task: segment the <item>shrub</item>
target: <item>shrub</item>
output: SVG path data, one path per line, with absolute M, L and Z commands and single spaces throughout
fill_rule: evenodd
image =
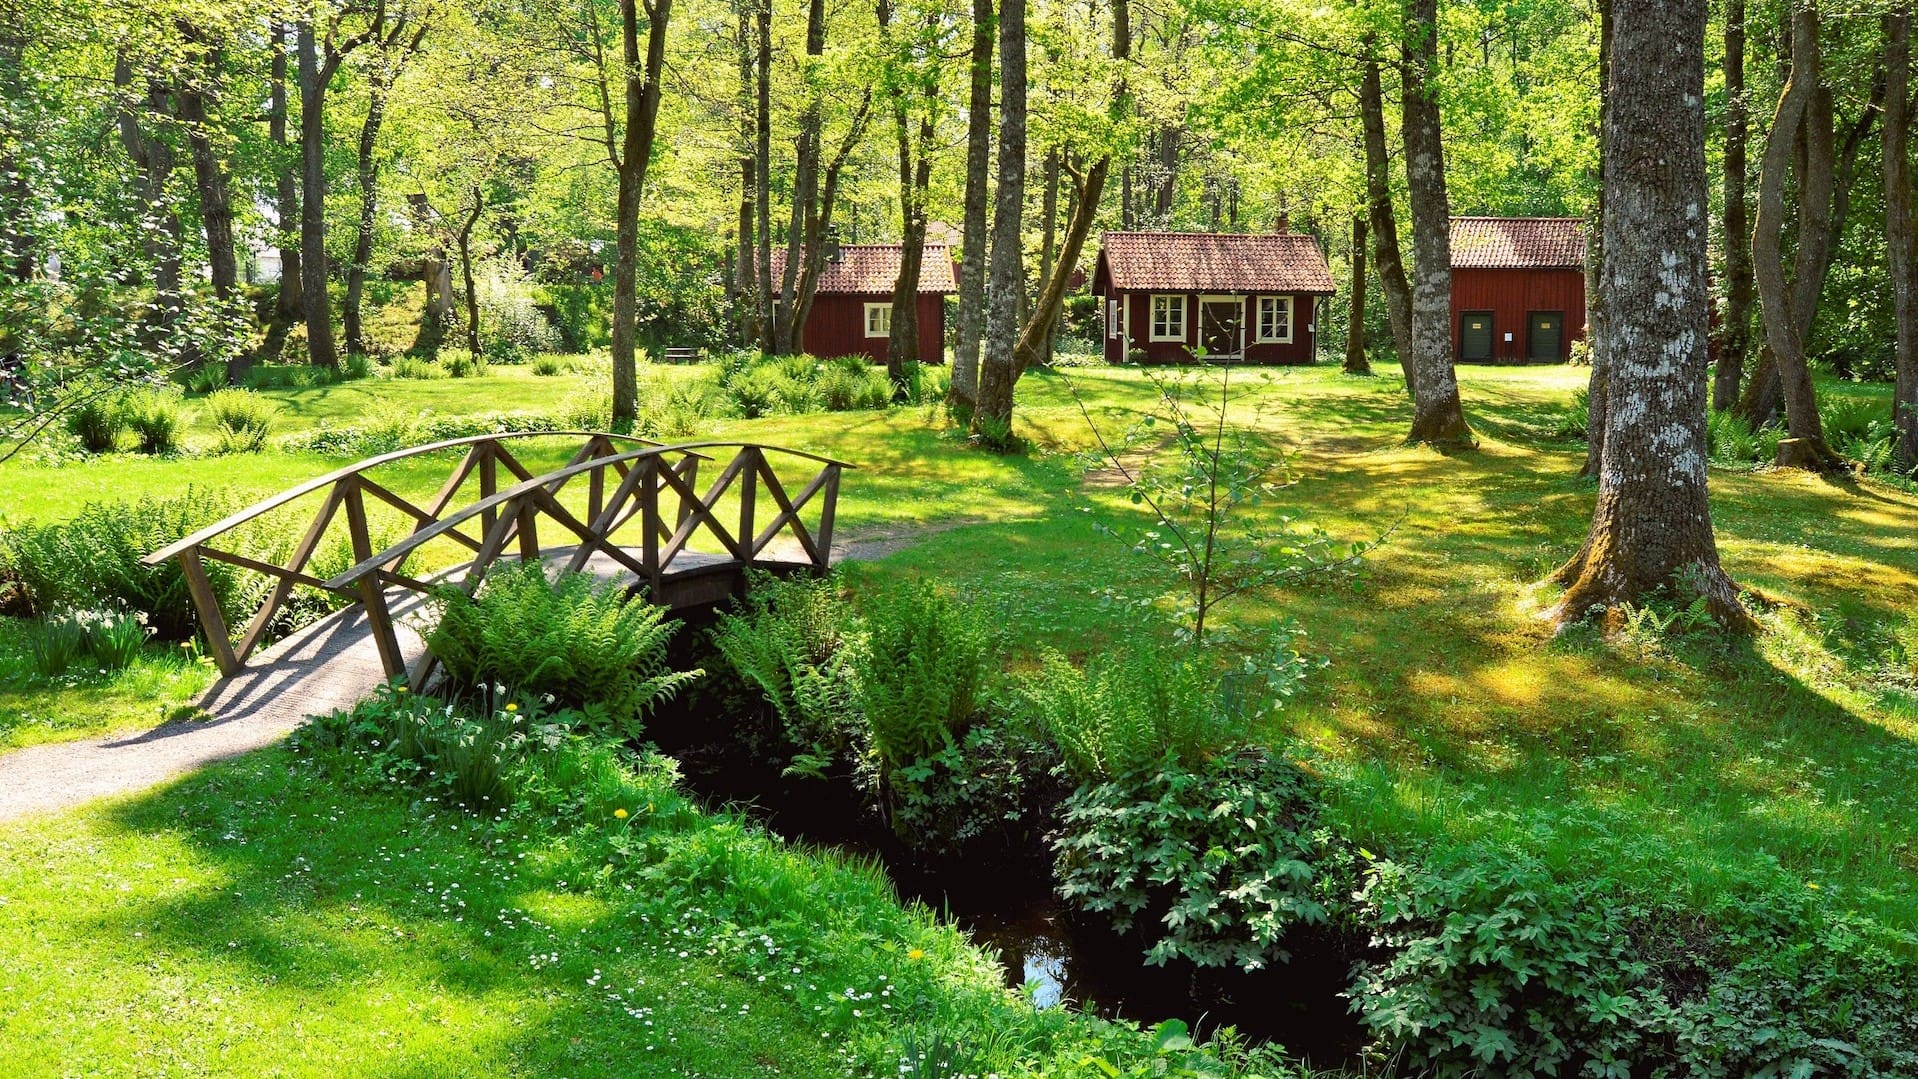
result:
M 556 351 L 563 345 L 560 333 L 539 309 L 534 294 L 534 282 L 517 260 L 507 254 L 482 263 L 475 275 L 475 293 L 483 338 L 482 345 L 486 358 L 501 363 L 522 363 L 538 353 Z
M 916 854 L 946 859 L 988 860 L 1004 867 L 1005 859 L 1042 849 L 1056 799 L 1050 775 L 1057 760 L 1057 751 L 1027 728 L 1000 720 L 980 719 L 933 751 L 895 770 L 889 786 L 880 791 L 883 811 L 893 830 Z
M 440 791 L 476 809 L 498 810 L 513 799 L 507 772 L 531 742 L 554 743 L 578 717 L 565 712 L 543 717 L 537 700 L 487 701 L 483 707 L 469 709 L 429 696 L 410 694 L 402 687 L 383 685 L 349 711 L 313 717 L 295 738 L 302 748 L 357 749 L 367 753 L 368 763 L 382 780 L 404 782 Z
M 486 373 L 486 361 L 465 350 L 448 350 L 440 356 L 440 364 L 448 378 L 459 379 L 477 377 L 483 377 Z
M 68 428 L 78 439 L 85 452 L 95 454 L 112 452 L 117 447 L 120 436 L 127 424 L 122 400 L 113 396 L 95 396 L 85 401 L 69 414 L 67 422 Z
M 790 743 L 806 758 L 799 767 L 816 770 L 833 757 L 851 748 L 859 717 L 848 644 L 855 631 L 856 619 L 835 581 L 828 579 L 781 580 L 756 573 L 733 613 L 721 613 L 709 636 L 730 667 L 774 710 Z
M 1317 825 L 1319 803 L 1314 786 L 1296 765 L 1258 750 L 1243 750 L 1190 768 L 1169 752 L 1159 762 L 1110 781 L 1083 786 L 1067 800 L 1063 821 L 1053 840 L 1059 896 L 1084 911 L 1106 915 L 1121 933 L 1138 928 L 1150 942 L 1146 959 L 1154 965 L 1181 958 L 1200 966 L 1234 965 L 1250 971 L 1289 958 L 1282 942 L 1291 926 L 1328 921 L 1328 897 L 1336 892 L 1320 864 L 1333 862 L 1329 838 Z
M 338 371 L 339 381 L 360 380 L 372 376 L 375 370 L 375 362 L 373 357 L 366 353 L 349 353 L 343 358 L 341 366 Z
M 254 391 L 243 389 L 226 389 L 211 394 L 205 400 L 205 407 L 216 428 L 216 451 L 220 453 L 256 452 L 264 448 L 273 416 L 278 412 L 277 407 Z
M 393 359 L 388 371 L 390 377 L 397 379 L 429 380 L 444 377 L 447 369 L 432 361 L 415 356 L 403 355 Z
M 1820 423 L 1827 440 L 1833 444 L 1867 437 L 1876 425 L 1884 423 L 1888 431 L 1891 416 L 1890 409 L 1884 401 L 1870 398 L 1827 394 L 1819 403 Z
M 230 496 L 189 488 L 175 498 L 144 497 L 133 503 L 91 503 L 65 523 L 25 526 L 7 534 L 10 557 L 37 610 L 88 609 L 104 605 L 147 616 L 147 624 L 162 640 L 177 641 L 191 639 L 197 628 L 184 575 L 176 559 L 150 569 L 140 564 L 140 558 L 239 508 Z M 239 609 L 259 585 L 225 563 L 206 561 L 207 575 L 225 610 Z M 252 535 L 244 532 L 224 541 L 235 552 L 272 562 L 275 551 Z
M 209 395 L 228 387 L 228 379 L 225 365 L 217 363 L 203 363 L 188 371 L 182 381 L 183 387 L 190 393 Z
M 135 435 L 139 452 L 152 455 L 174 454 L 180 450 L 184 419 L 180 399 L 177 393 L 163 390 L 149 390 L 135 394 L 127 400 L 125 407 L 126 424 Z
M 1561 412 L 1551 433 L 1554 437 L 1583 440 L 1589 438 L 1590 416 L 1589 388 L 1580 388 L 1575 392 L 1571 401 Z
M 1622 885 L 1595 873 L 1562 878 L 1528 856 L 1483 844 L 1443 854 L 1418 868 L 1381 861 L 1369 873 L 1360 899 L 1386 957 L 1361 971 L 1351 991 L 1353 1009 L 1386 1049 L 1416 1067 L 1447 1075 L 1484 1072 L 1512 1075 L 1908 1075 L 1918 1064 L 1918 976 L 1909 957 L 1918 937 L 1881 928 L 1858 916 L 1822 911 L 1813 892 L 1786 880 L 1744 882 L 1704 913 L 1681 909 L 1668 899 L 1635 899 Z
M 77 621 L 67 618 L 55 617 L 36 625 L 29 630 L 27 636 L 28 656 L 34 673 L 44 678 L 56 677 L 70 668 L 86 652 L 84 631 Z
M 428 647 L 443 665 L 455 689 L 466 693 L 495 684 L 520 692 L 550 694 L 562 707 L 601 709 L 619 734 L 635 737 L 645 715 L 655 703 L 667 700 L 704 671 L 673 672 L 666 669 L 666 645 L 679 623 L 664 621 L 665 609 L 648 604 L 616 582 L 601 583 L 589 574 L 566 574 L 551 582 L 538 562 L 494 568 L 475 598 L 449 586 L 432 595 L 440 617 L 427 636 Z
M 531 364 L 530 369 L 533 375 L 544 377 L 558 376 L 566 371 L 566 364 L 563 358 L 554 354 L 546 353 L 535 357 Z
M 922 364 L 911 364 L 907 366 L 908 396 L 915 405 L 934 406 L 942 404 L 948 396 L 951 380 L 950 368 L 942 366 L 933 366 Z
M 929 585 L 921 585 L 892 600 L 876 604 L 869 616 L 869 642 L 857 664 L 858 693 L 882 780 L 901 767 L 941 751 L 963 733 L 975 717 L 993 657 L 990 638 L 981 619 Z
M 243 378 L 244 387 L 255 389 L 303 389 L 327 386 L 338 382 L 342 373 L 340 370 L 303 364 L 285 365 L 258 364 L 249 369 Z

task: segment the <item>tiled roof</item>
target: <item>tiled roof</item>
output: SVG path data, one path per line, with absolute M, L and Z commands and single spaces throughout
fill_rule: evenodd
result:
M 1103 235 L 1101 256 L 1113 287 L 1125 290 L 1164 290 L 1333 293 L 1335 289 L 1330 270 L 1313 236 L 1295 233 L 1228 234 L 1152 232 L 1110 232 Z
M 1451 264 L 1454 269 L 1504 269 L 1508 268 L 1577 269 L 1583 266 L 1585 251 L 1584 221 L 1578 218 L 1535 218 L 1453 217 L 1450 230 Z
M 839 261 L 824 263 L 816 292 L 820 295 L 891 295 L 899 275 L 903 252 L 901 244 L 841 244 Z M 946 294 L 957 292 L 950 247 L 929 243 L 924 246 L 918 286 L 920 294 Z M 775 293 L 783 279 L 785 256 L 783 248 L 772 251 L 772 272 Z

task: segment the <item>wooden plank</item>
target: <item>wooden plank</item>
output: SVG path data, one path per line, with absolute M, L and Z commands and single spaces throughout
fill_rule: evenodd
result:
M 179 554 L 191 598 L 209 647 L 222 674 L 231 676 L 240 670 L 240 661 L 233 648 L 224 616 L 204 567 L 198 547 L 189 547 Z
M 746 462 L 739 475 L 741 487 L 739 494 L 740 502 L 739 527 L 738 535 L 743 542 L 750 544 L 755 535 L 754 526 L 758 466 L 764 459 L 757 446 L 748 446 L 741 448 L 737 459 Z M 743 562 L 750 562 L 757 553 L 757 548 L 749 545 L 744 551 L 734 548 L 735 556 Z
M 818 560 L 815 565 L 815 570 L 822 573 L 830 568 L 831 545 L 840 475 L 840 466 L 830 463 L 825 469 L 824 498 L 818 532 Z
M 788 500 L 782 485 L 762 455 L 758 467 L 767 492 L 781 511 L 762 533 L 755 538 L 753 548 L 755 554 L 763 550 L 780 531 L 790 525 L 803 550 L 814 563 L 820 561 L 819 552 L 799 516 L 799 510 L 819 487 L 819 481 L 817 477 L 807 488 L 797 503 Z
M 497 463 L 494 457 L 492 444 L 488 443 L 484 448 L 479 464 L 480 476 L 480 500 L 484 502 L 498 494 Z M 496 512 L 490 506 L 481 511 L 481 527 L 482 535 L 490 534 L 494 528 Z
M 640 507 L 642 541 L 641 580 L 647 585 L 649 596 L 659 594 L 663 565 L 661 557 L 659 529 L 659 497 L 661 485 L 649 474 L 641 483 L 638 495 Z

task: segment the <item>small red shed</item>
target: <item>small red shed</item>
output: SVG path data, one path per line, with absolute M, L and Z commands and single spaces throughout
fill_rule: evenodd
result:
M 1586 336 L 1584 221 L 1578 218 L 1453 217 L 1450 230 L 1452 281 L 1451 308 L 1454 342 L 1460 362 L 1501 363 L 1554 363 L 1569 360 L 1571 343 Z
M 1334 292 L 1333 278 L 1315 238 L 1284 230 L 1261 234 L 1114 232 L 1104 234 L 1092 281 L 1092 292 L 1100 298 L 1106 361 L 1117 365 L 1140 351 L 1150 363 L 1190 363 L 1202 347 L 1206 361 L 1230 360 L 1266 364 L 1305 364 L 1315 357 L 1317 300 Z
M 893 292 L 901 267 L 904 246 L 897 244 L 846 244 L 828 255 L 798 345 L 803 351 L 819 357 L 862 355 L 882 364 L 886 359 L 890 334 Z M 944 296 L 957 292 L 956 277 L 949 247 L 929 243 L 924 247 L 917 293 L 917 359 L 929 363 L 943 363 L 945 335 Z M 774 285 L 783 279 L 785 254 L 777 250 L 772 253 Z

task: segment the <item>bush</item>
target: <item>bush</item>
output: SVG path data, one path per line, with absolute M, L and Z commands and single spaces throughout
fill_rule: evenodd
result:
M 1146 647 L 1095 659 L 1083 673 L 1056 652 L 1045 657 L 1041 675 L 1027 682 L 1022 693 L 1039 724 L 1058 745 L 1070 775 L 1079 784 L 1105 782 L 1154 765 L 1167 757 L 1186 770 L 1198 770 L 1213 756 L 1244 743 L 1252 716 L 1224 693 L 1210 671 L 1199 660 Z
M 1138 928 L 1150 942 L 1146 960 L 1155 965 L 1181 958 L 1200 966 L 1234 965 L 1249 971 L 1289 958 L 1282 941 L 1292 926 L 1327 922 L 1329 900 L 1337 891 L 1322 866 L 1336 863 L 1330 839 L 1318 827 L 1319 804 L 1315 788 L 1298 766 L 1256 750 L 1243 750 L 1191 768 L 1169 752 L 1157 763 L 1110 781 L 1083 786 L 1067 800 L 1062 824 L 1053 841 L 1059 896 L 1084 911 L 1106 915 L 1121 933 Z
M 139 559 L 240 508 L 230 496 L 188 488 L 172 498 L 144 497 L 133 503 L 91 503 L 65 523 L 25 526 L 7 534 L 11 559 L 37 611 L 93 609 L 104 605 L 147 616 L 146 623 L 162 640 L 181 641 L 192 638 L 197 628 L 184 575 L 176 559 L 148 569 Z M 259 585 L 225 563 L 208 560 L 205 569 L 224 610 L 239 610 Z M 276 558 L 274 550 L 247 532 L 223 540 L 225 548 L 266 562 Z
M 375 370 L 375 362 L 373 357 L 366 353 L 349 353 L 343 359 L 338 372 L 339 381 L 359 380 L 371 377 Z
M 446 369 L 433 361 L 414 356 L 402 355 L 394 359 L 388 369 L 389 376 L 396 379 L 429 380 L 441 378 L 447 374 Z
M 486 361 L 465 350 L 446 350 L 440 357 L 440 366 L 449 378 L 457 379 L 483 377 L 486 373 Z
M 912 364 L 907 366 L 908 394 L 914 404 L 923 406 L 943 404 L 949 394 L 951 375 L 949 367 Z
M 184 419 L 181 402 L 177 393 L 163 390 L 149 390 L 135 394 L 127 400 L 125 407 L 126 424 L 136 436 L 138 452 L 151 455 L 164 455 L 176 453 L 181 449 L 181 435 L 184 428 Z
M 334 369 L 303 364 L 287 365 L 258 364 L 249 369 L 243 378 L 244 387 L 254 389 L 304 389 L 328 386 L 340 381 L 341 371 Z M 349 371 L 353 367 L 349 356 Z M 349 377 L 363 377 L 358 374 Z
M 525 362 L 537 353 L 556 351 L 563 345 L 561 334 L 539 309 L 534 293 L 534 282 L 517 260 L 507 254 L 485 261 L 475 273 L 475 294 L 480 313 L 483 352 L 488 360 L 509 364 Z
M 1910 1075 L 1918 1065 L 1918 976 L 1910 958 L 1918 938 L 1820 908 L 1815 893 L 1786 880 L 1744 882 L 1708 912 L 1685 911 L 1668 899 L 1636 899 L 1617 882 L 1595 874 L 1564 879 L 1525 855 L 1481 844 L 1449 853 L 1418 869 L 1384 861 L 1373 866 L 1360 898 L 1386 958 L 1361 971 L 1351 991 L 1354 1010 L 1386 1049 L 1417 1067 L 1446 1075 L 1485 1072 L 1512 1075 Z
M 243 389 L 224 389 L 209 395 L 205 400 L 205 407 L 216 428 L 216 453 L 256 452 L 264 448 L 273 416 L 278 412 L 277 407 L 254 391 Z
M 992 643 L 981 619 L 929 585 L 922 585 L 877 606 L 870 612 L 868 645 L 856 664 L 858 694 L 882 781 L 901 767 L 930 756 L 953 744 L 974 720 L 993 659 Z
M 1563 410 L 1551 432 L 1553 437 L 1581 440 L 1589 438 L 1590 416 L 1589 388 L 1580 388 L 1575 392 L 1571 401 Z
M 563 358 L 554 354 L 546 353 L 535 357 L 531 364 L 530 369 L 535 376 L 546 377 L 556 376 L 565 373 L 567 366 Z
M 204 363 L 187 371 L 182 381 L 183 387 L 190 393 L 209 395 L 226 388 L 228 384 L 227 372 L 224 364 L 212 363 Z
M 614 732 L 635 738 L 646 713 L 658 702 L 668 700 L 704 671 L 672 672 L 666 669 L 666 645 L 679 623 L 664 621 L 665 609 L 648 604 L 616 582 L 601 583 L 589 574 L 566 574 L 551 582 L 538 562 L 495 567 L 475 598 L 454 587 L 439 588 L 432 597 L 440 616 L 426 638 L 429 649 L 441 661 L 455 690 L 469 693 L 495 684 L 517 692 L 549 694 L 563 707 L 580 708 L 609 722 Z
M 85 401 L 68 415 L 67 428 L 78 438 L 84 451 L 93 455 L 114 451 L 127 424 L 122 401 L 117 396 L 95 396 Z

